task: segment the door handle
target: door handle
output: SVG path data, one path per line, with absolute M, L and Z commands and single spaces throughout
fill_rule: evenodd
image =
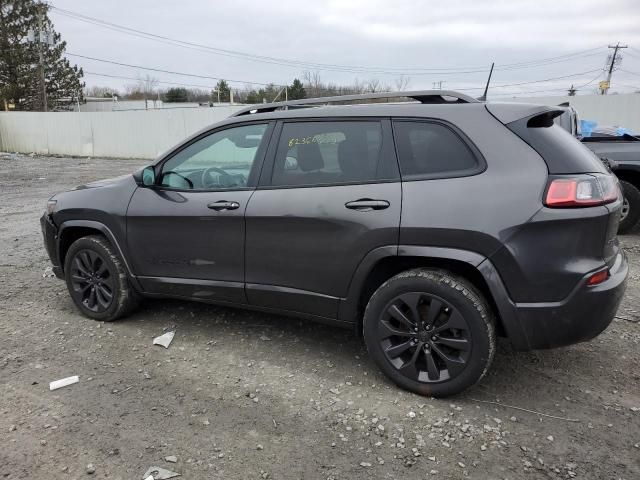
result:
M 390 202 L 383 200 L 378 200 L 365 198 L 345 203 L 345 207 L 349 209 L 357 210 L 361 211 L 380 210 L 386 209 L 390 206 Z
M 240 205 L 238 202 L 221 200 L 222 201 L 213 202 L 208 204 L 207 207 L 210 209 L 218 211 L 227 210 L 233 210 L 238 209 Z

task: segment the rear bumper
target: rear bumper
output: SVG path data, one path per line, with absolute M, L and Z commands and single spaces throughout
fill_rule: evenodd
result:
M 595 286 L 587 286 L 587 279 L 593 272 L 584 276 L 578 284 L 566 298 L 559 302 L 537 303 L 514 303 L 510 300 L 499 274 L 493 265 L 487 260 L 478 267 L 485 279 L 493 296 L 506 335 L 516 350 L 542 349 L 559 347 L 589 340 L 600 334 L 612 322 L 626 289 L 628 270 L 628 264 L 624 252 L 620 249 L 610 266 L 610 277 L 605 281 Z
M 560 302 L 547 303 L 515 304 L 518 321 L 529 349 L 553 348 L 590 340 L 604 331 L 613 320 L 626 289 L 628 270 L 628 263 L 625 255 L 621 250 L 617 255 L 610 270 L 610 277 L 605 281 L 595 286 L 587 286 L 587 276 L 583 279 L 567 298 Z
M 49 215 L 45 213 L 40 219 L 41 229 L 42 231 L 45 248 L 52 263 L 52 269 L 57 278 L 64 278 L 62 268 L 60 264 L 57 245 L 58 235 L 58 229 L 52 221 Z

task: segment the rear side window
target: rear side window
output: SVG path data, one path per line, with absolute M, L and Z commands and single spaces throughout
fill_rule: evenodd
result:
M 378 167 L 382 153 L 383 134 L 380 122 L 376 121 L 359 122 L 355 121 L 336 122 L 293 122 L 283 124 L 275 160 L 271 185 L 276 186 L 321 185 L 357 182 L 365 183 L 376 180 Z
M 554 115 L 558 115 L 556 111 L 552 111 L 521 119 L 505 125 L 534 149 L 544 159 L 551 174 L 596 173 L 608 173 L 607 169 L 595 154 L 563 128 L 555 123 Z
M 393 126 L 400 168 L 403 180 L 450 177 L 470 175 L 481 171 L 481 166 L 475 154 L 456 132 L 451 128 L 442 124 L 430 122 L 396 121 Z

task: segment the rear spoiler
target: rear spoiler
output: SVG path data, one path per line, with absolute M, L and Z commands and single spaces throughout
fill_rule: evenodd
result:
M 527 123 L 532 122 L 527 126 L 535 127 L 551 126 L 550 122 L 556 117 L 562 114 L 565 110 L 561 107 L 557 107 L 520 103 L 487 103 L 486 108 L 492 115 L 502 123 L 506 125 L 519 120 L 528 119 Z

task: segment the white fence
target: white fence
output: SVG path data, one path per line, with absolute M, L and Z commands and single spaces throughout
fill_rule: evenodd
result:
M 77 156 L 137 158 L 151 159 L 198 130 L 226 118 L 243 106 L 221 106 L 209 108 L 194 108 L 107 112 L 69 112 L 51 113 L 29 112 L 0 112 L 0 151 Z M 601 125 L 610 125 L 626 127 L 636 133 L 640 133 L 640 94 L 620 94 L 603 96 L 591 95 L 568 97 L 548 97 L 514 98 L 507 101 L 514 101 L 553 105 L 568 101 L 578 110 L 581 119 L 596 120 Z
M 222 120 L 241 108 L 242 106 L 223 107 L 112 112 L 0 112 L 0 151 L 59 155 L 151 159 L 202 128 Z
M 506 99 L 501 101 L 507 101 L 553 105 L 557 105 L 564 102 L 569 102 L 577 111 L 580 119 L 597 121 L 599 125 L 624 127 L 640 135 L 640 93 L 632 94 L 604 95 L 551 96 L 547 97 L 535 97 Z

